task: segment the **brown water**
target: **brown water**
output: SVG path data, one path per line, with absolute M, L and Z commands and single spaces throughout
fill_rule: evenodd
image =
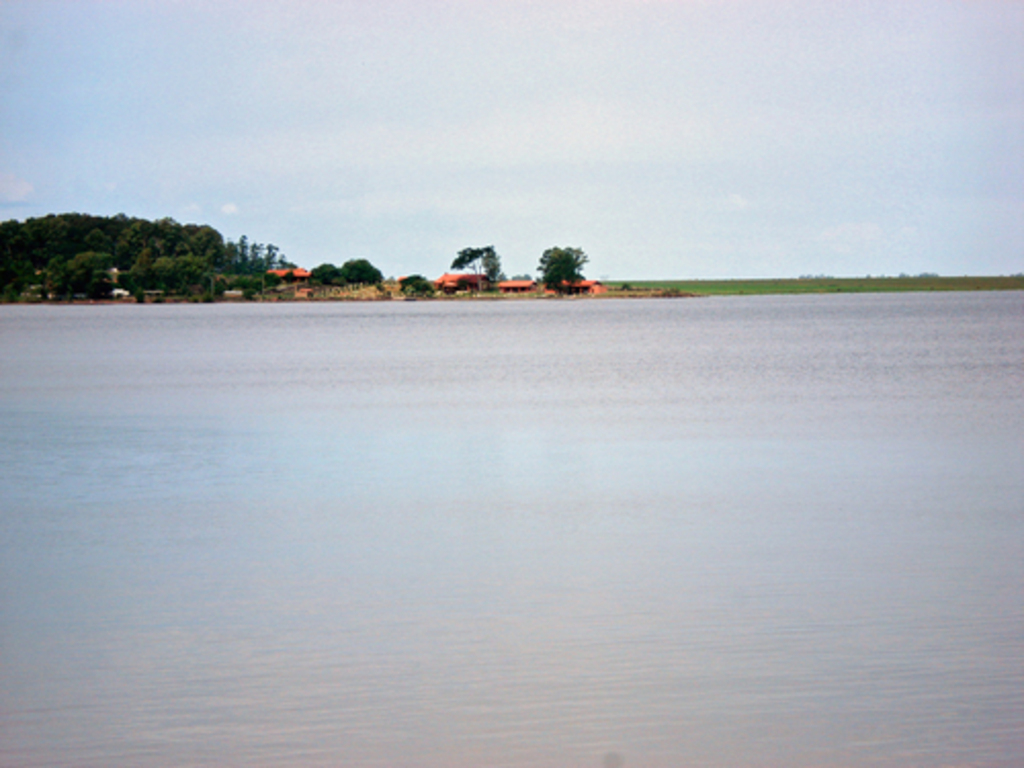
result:
M 705 299 L 255 306 L 0 307 L 0 764 L 4 766 L 886 766 L 1018 766 L 1024 751 L 1024 294 L 992 293 Z

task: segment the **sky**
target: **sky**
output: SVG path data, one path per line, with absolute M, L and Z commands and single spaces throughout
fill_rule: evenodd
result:
M 582 247 L 589 257 L 586 276 L 620 280 L 819 275 L 1024 273 L 1024 3 L 1020 0 L 843 0 L 339 0 L 335 2 L 176 0 L 0 0 L 0 221 L 71 211 L 211 224 L 229 238 L 274 243 L 299 267 L 367 258 L 389 276 L 442 273 L 462 248 L 494 244 L 507 274 L 534 273 L 545 248 Z

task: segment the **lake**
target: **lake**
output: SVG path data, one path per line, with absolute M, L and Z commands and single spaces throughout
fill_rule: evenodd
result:
M 604 766 L 1011 766 L 1024 757 L 1024 293 L 1005 292 L 677 299 L 0 307 L 0 765 L 35 766 Z

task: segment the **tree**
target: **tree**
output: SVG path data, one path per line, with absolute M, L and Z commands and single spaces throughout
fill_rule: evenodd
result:
M 541 274 L 541 281 L 549 288 L 562 293 L 566 292 L 573 284 L 583 280 L 582 267 L 588 262 L 588 258 L 582 249 L 553 247 L 544 252 L 539 263 L 538 270 Z
M 84 295 L 91 299 L 108 298 L 112 289 L 112 282 L 108 271 L 113 259 L 109 254 L 92 252 L 79 253 L 67 262 L 51 265 L 51 277 L 54 293 L 67 294 L 69 298 L 74 295 Z
M 247 237 L 243 234 L 239 239 L 237 243 L 229 241 L 220 248 L 218 269 L 228 274 L 243 275 L 260 275 L 271 269 L 293 269 L 296 265 L 287 260 L 278 247 L 272 244 L 250 243 Z
M 451 269 L 463 270 L 472 267 L 476 273 L 485 275 L 488 281 L 492 283 L 499 281 L 502 277 L 500 259 L 493 245 L 477 248 L 466 248 L 459 252 L 452 264 Z
M 313 268 L 310 273 L 310 282 L 314 284 L 324 285 L 345 284 L 341 276 L 341 270 L 333 264 L 326 263 Z
M 109 238 L 99 228 L 95 228 L 85 237 L 84 242 L 91 252 L 102 253 L 110 253 L 112 250 L 112 244 Z
M 81 254 L 103 254 L 104 269 L 116 267 L 133 289 L 162 289 L 173 292 L 195 292 L 197 285 L 209 283 L 209 273 L 233 275 L 262 275 L 266 269 L 294 267 L 274 245 L 251 242 L 244 235 L 237 243 L 225 242 L 221 234 L 211 227 L 197 224 L 181 224 L 170 218 L 153 221 L 131 218 L 121 213 L 110 218 L 74 213 L 64 213 L 18 221 L 0 222 L 0 293 L 10 285 L 10 292 L 19 294 L 29 286 L 42 284 L 44 295 L 106 295 L 108 278 L 96 276 L 95 257 L 76 259 Z
M 402 293 L 409 295 L 432 295 L 435 289 L 432 283 L 427 280 L 424 276 L 417 274 L 402 278 L 399 282 Z
M 501 268 L 500 259 L 492 247 L 481 259 L 481 264 L 483 272 L 489 282 L 493 284 L 497 283 L 505 278 Z
M 339 270 L 340 276 L 346 283 L 367 284 L 378 284 L 383 282 L 383 274 L 366 259 L 354 259 L 346 262 Z

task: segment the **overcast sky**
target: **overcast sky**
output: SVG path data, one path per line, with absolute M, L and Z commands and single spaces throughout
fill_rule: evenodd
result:
M 368 0 L 329 2 L 90 1 L 0 0 L 0 220 L 69 211 L 210 223 L 228 237 L 275 243 L 300 267 L 367 257 L 387 275 L 440 274 L 462 247 L 495 244 L 507 273 L 534 272 L 542 250 L 555 245 L 582 247 L 591 258 L 586 276 L 618 279 L 921 273 L 1002 274 L 1024 272 L 1024 2 L 1009 0 L 834 2 L 651 0 Z

